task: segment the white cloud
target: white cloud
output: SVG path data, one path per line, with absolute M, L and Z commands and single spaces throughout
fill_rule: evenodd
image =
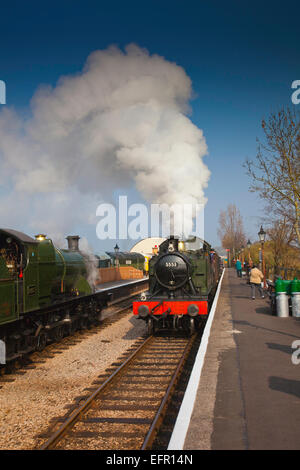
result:
M 209 178 L 209 171 L 201 158 L 208 152 L 202 131 L 196 127 L 186 115 L 192 91 L 190 79 L 182 68 L 157 55 L 152 55 L 135 45 L 128 45 L 124 53 L 116 47 L 94 52 L 89 56 L 82 72 L 73 76 L 62 77 L 55 87 L 42 87 L 34 95 L 31 103 L 32 117 L 24 121 L 14 110 L 6 108 L 0 113 L 0 183 L 13 187 L 13 193 L 1 199 L 0 215 L 2 220 L 14 226 L 26 217 L 33 228 L 53 231 L 65 229 L 69 232 L 76 223 L 88 223 L 101 199 L 109 202 L 113 191 L 120 187 L 130 187 L 134 183 L 141 195 L 150 202 L 183 203 L 205 202 L 204 191 Z

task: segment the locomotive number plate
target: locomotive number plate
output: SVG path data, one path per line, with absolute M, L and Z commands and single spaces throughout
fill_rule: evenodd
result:
M 178 263 L 176 262 L 166 262 L 165 266 L 168 267 L 177 267 L 178 265 Z

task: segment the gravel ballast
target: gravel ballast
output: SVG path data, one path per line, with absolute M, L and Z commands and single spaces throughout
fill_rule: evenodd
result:
M 146 333 L 146 326 L 144 322 L 135 318 L 130 314 L 95 334 L 88 336 L 81 341 L 51 358 L 47 359 L 45 363 L 37 364 L 36 369 L 28 370 L 22 375 L 13 374 L 14 382 L 3 383 L 0 393 L 0 449 L 34 449 L 39 441 L 36 436 L 48 430 L 51 419 L 66 414 L 66 405 L 70 405 L 88 387 L 92 386 L 92 382 L 123 353 L 142 335 Z

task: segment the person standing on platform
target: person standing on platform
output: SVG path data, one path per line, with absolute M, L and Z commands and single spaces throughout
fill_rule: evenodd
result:
M 238 259 L 236 262 L 236 267 L 237 275 L 238 277 L 242 277 L 242 265 L 240 260 Z
M 250 272 L 250 266 L 248 262 L 245 262 L 244 270 L 245 270 L 247 276 L 249 276 Z
M 257 287 L 261 295 L 261 298 L 264 298 L 264 292 L 261 286 L 261 282 L 263 281 L 264 277 L 262 272 L 254 265 L 250 272 L 250 282 L 252 294 L 252 299 L 255 300 L 255 287 Z

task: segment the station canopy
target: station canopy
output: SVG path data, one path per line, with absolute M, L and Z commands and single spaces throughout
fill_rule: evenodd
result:
M 103 261 L 107 260 L 111 260 L 111 257 L 104 251 L 98 251 L 95 255 L 99 260 Z
M 158 247 L 159 247 L 160 244 L 166 240 L 166 238 L 153 237 L 149 237 L 138 242 L 131 248 L 130 252 L 135 252 L 140 253 L 144 256 L 148 257 L 152 257 L 153 255 L 153 248 Z

